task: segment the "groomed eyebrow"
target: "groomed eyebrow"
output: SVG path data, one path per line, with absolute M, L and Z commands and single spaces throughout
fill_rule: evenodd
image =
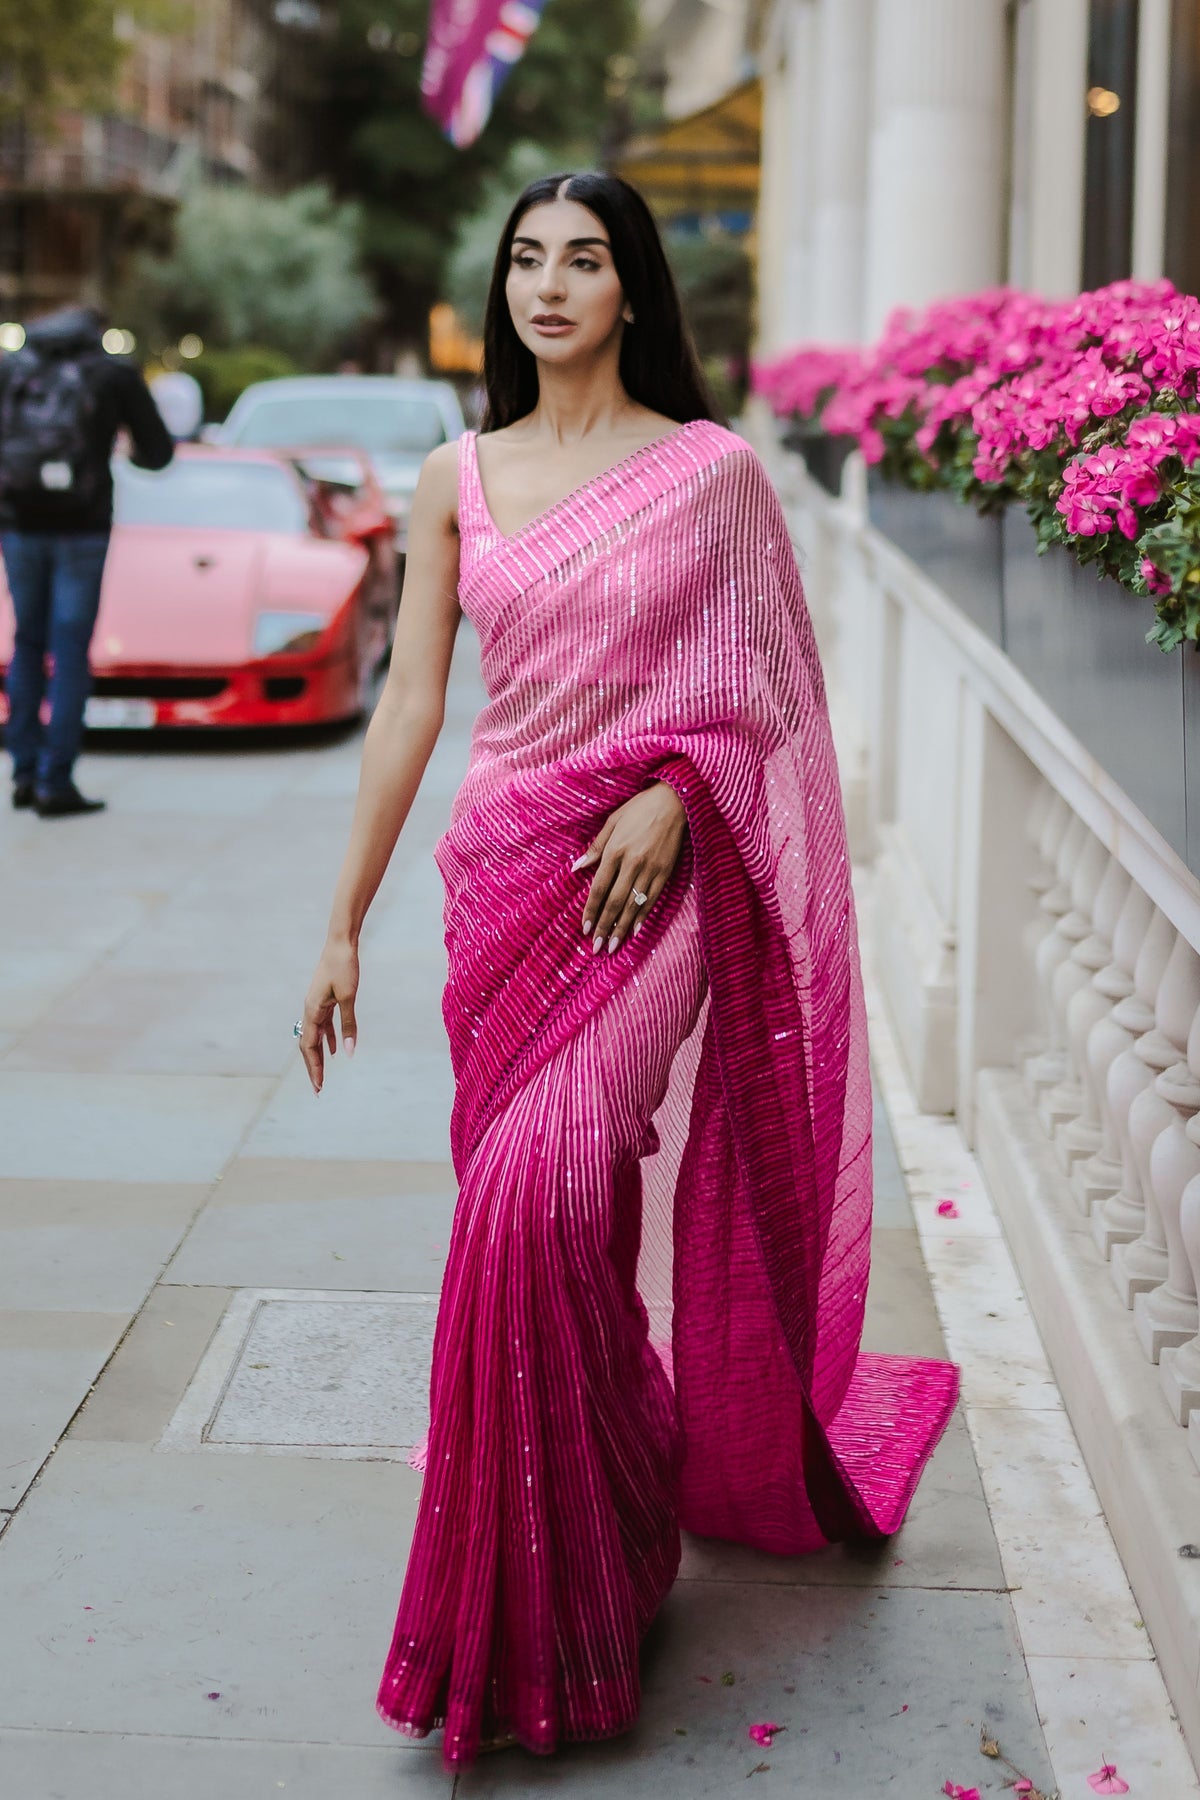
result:
M 596 237 L 585 237 L 568 240 L 566 247 L 571 248 L 599 245 L 605 248 L 610 247 L 607 239 Z M 513 243 L 521 243 L 537 249 L 545 249 L 540 240 L 518 235 L 514 235 Z

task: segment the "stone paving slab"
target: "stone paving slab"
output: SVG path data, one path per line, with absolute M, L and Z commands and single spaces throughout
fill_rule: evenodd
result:
M 12 1177 L 190 1183 L 214 1179 L 233 1153 L 271 1090 L 271 1082 L 259 1077 L 199 1075 L 61 1073 L 0 1069 L 0 1141 L 5 1175 Z
M 299 1057 L 291 1065 L 242 1148 L 243 1157 L 295 1157 L 319 1160 L 382 1160 L 437 1161 L 449 1158 L 449 1120 L 453 1089 L 448 1057 L 444 1050 L 373 1049 L 360 1062 L 349 1062 L 343 1054 L 329 1060 L 326 1081 L 319 1098 L 314 1095 Z
M 68 1438 L 149 1445 L 156 1443 L 177 1409 L 187 1387 L 233 1297 L 232 1290 L 214 1287 L 190 1288 L 157 1286 L 129 1329 L 95 1389 L 71 1424 Z
M 130 1322 L 130 1313 L 8 1310 L 0 1312 L 0 1506 L 15 1506 L 56 1444 Z
M 304 1743 L 259 1743 L 199 1737 L 128 1735 L 86 1731 L 0 1731 L 0 1792 L 17 1800 L 150 1800 L 151 1796 L 183 1800 L 347 1800 L 450 1800 L 452 1785 L 435 1747 L 410 1745 L 397 1736 L 397 1747 L 366 1748 Z
M 136 1312 L 207 1195 L 208 1185 L 0 1179 L 0 1308 L 61 1311 Z
M 237 1158 L 176 1253 L 165 1277 L 168 1282 L 253 1287 L 312 1287 L 436 1293 L 440 1287 L 456 1193 L 453 1171 L 448 1163 L 304 1161 L 292 1158 Z
M 900 1800 L 938 1795 L 947 1779 L 999 1796 L 1003 1772 L 978 1754 L 979 1726 L 988 1722 L 1010 1758 L 1047 1792 L 1053 1785 L 1008 1603 L 1002 1596 L 871 1588 L 751 1589 L 722 1583 L 678 1583 L 646 1642 L 642 1715 L 630 1736 L 603 1745 L 572 1748 L 545 1762 L 514 1748 L 485 1758 L 457 1781 L 457 1800 L 497 1800 L 503 1796 L 560 1792 L 574 1800 L 661 1793 L 678 1800 L 729 1800 L 733 1795 L 823 1796 L 863 1800 L 891 1792 Z M 767 1751 L 748 1738 L 749 1725 L 765 1721 L 788 1726 Z
M 276 1078 L 286 1058 L 297 980 L 292 968 L 260 963 L 255 972 L 255 1003 L 246 1008 L 246 975 L 226 966 L 220 970 L 181 967 L 165 959 L 159 967 L 148 967 L 119 960 L 92 971 L 72 989 L 68 1006 L 57 1006 L 27 1030 L 5 1060 L 5 1068 L 53 1071 L 261 1075 Z
M 144 1447 L 70 1439 L 59 1448 L 30 1499 L 0 1539 L 0 1613 L 7 1650 L 0 1692 L 0 1726 L 93 1731 L 377 1746 L 388 1738 L 374 1711 L 374 1697 L 394 1618 L 421 1478 L 401 1463 L 338 1461 L 289 1457 L 171 1455 Z

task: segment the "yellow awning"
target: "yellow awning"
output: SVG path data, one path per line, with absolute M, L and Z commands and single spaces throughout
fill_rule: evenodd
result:
M 762 103 L 761 84 L 757 78 L 742 83 L 711 105 L 632 140 L 615 166 L 618 173 L 636 185 L 659 214 L 668 216 L 685 212 L 753 211 L 758 198 Z

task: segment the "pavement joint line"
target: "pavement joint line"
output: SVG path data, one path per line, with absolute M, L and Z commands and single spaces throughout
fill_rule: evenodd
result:
M 63 1726 L 36 1726 L 8 1725 L 0 1726 L 0 1735 L 23 1733 L 86 1738 L 115 1736 L 120 1738 L 172 1741 L 182 1739 L 201 1742 L 285 1749 L 320 1749 L 373 1751 L 382 1756 L 407 1753 L 406 1746 L 418 1751 L 435 1747 L 427 1740 L 412 1739 L 399 1732 L 393 1733 L 396 1743 L 380 1742 L 376 1736 L 369 1740 L 286 1738 L 243 1737 L 223 1733 L 147 1731 L 110 1727 L 76 1727 L 68 1724 Z

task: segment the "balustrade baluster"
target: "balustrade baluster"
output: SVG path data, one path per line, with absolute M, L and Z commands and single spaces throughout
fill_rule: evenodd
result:
M 1196 1010 L 1187 1039 L 1187 1059 L 1166 1069 L 1156 1080 L 1155 1092 L 1171 1110 L 1170 1122 L 1154 1141 L 1150 1155 L 1147 1200 L 1148 1226 L 1152 1212 L 1156 1214 L 1166 1246 L 1167 1274 L 1161 1286 L 1138 1294 L 1134 1301 L 1135 1328 L 1149 1360 L 1156 1362 L 1167 1348 L 1181 1346 L 1194 1336 L 1200 1323 L 1195 1283 L 1181 1233 L 1180 1214 L 1184 1189 L 1193 1178 L 1200 1176 L 1200 1144 L 1188 1136 L 1185 1126 L 1200 1109 L 1200 1009 Z
M 1061 1126 L 1056 1138 L 1056 1152 L 1061 1169 L 1072 1176 L 1072 1189 L 1081 1210 L 1087 1213 L 1106 1190 L 1097 1191 L 1077 1166 L 1081 1159 L 1094 1157 L 1107 1147 L 1104 1125 L 1105 1083 L 1110 1062 L 1132 1040 L 1127 1032 L 1111 1020 L 1115 1005 L 1134 992 L 1133 971 L 1154 910 L 1145 890 L 1126 876 L 1120 909 L 1111 933 L 1111 959 L 1093 974 L 1088 991 L 1075 997 L 1069 1022 L 1074 1056 L 1080 1072 L 1084 1101 L 1080 1115 Z
M 1036 1103 L 1042 1091 L 1064 1077 L 1066 1058 L 1065 1020 L 1060 1021 L 1054 1008 L 1053 985 L 1055 970 L 1067 959 L 1074 944 L 1085 934 L 1086 926 L 1076 933 L 1071 893 L 1076 870 L 1094 835 L 1077 815 L 1072 814 L 1061 843 L 1056 865 L 1057 879 L 1038 904 L 1053 920 L 1052 928 L 1039 940 L 1035 956 L 1035 990 L 1038 996 L 1038 1014 L 1045 1022 L 1045 1048 L 1026 1060 L 1024 1070 L 1025 1086 L 1031 1100 Z M 1060 929 L 1064 919 L 1072 920 L 1066 931 Z
M 1154 908 L 1134 966 L 1134 993 L 1118 1001 L 1105 1023 L 1112 1033 L 1102 1041 L 1105 1054 L 1113 1047 L 1105 1067 L 1102 1095 L 1102 1144 L 1100 1150 L 1080 1164 L 1075 1172 L 1078 1186 L 1092 1207 L 1092 1235 L 1103 1256 L 1109 1257 L 1115 1245 L 1130 1241 L 1139 1234 L 1143 1221 L 1139 1178 L 1130 1152 L 1127 1159 L 1128 1115 L 1133 1100 L 1150 1079 L 1149 1071 L 1133 1052 L 1136 1040 L 1154 1028 L 1156 997 L 1178 934 L 1164 914 Z
M 1038 864 L 1027 885 L 1036 897 L 1036 906 L 1021 935 L 1022 959 L 1034 989 L 1035 1027 L 1016 1042 L 1014 1058 L 1016 1066 L 1021 1069 L 1027 1060 L 1046 1048 L 1049 1035 L 1049 1022 L 1042 993 L 1036 981 L 1036 959 L 1038 946 L 1053 928 L 1055 917 L 1042 903 L 1057 881 L 1057 861 L 1064 836 L 1074 815 L 1067 801 L 1046 782 L 1038 791 L 1043 803 L 1036 824 L 1031 820 L 1030 831 L 1036 845 Z
M 1155 1139 L 1171 1125 L 1176 1115 L 1172 1106 L 1156 1091 L 1155 1078 L 1184 1057 L 1193 1018 L 1200 1005 L 1200 957 L 1180 932 L 1177 937 L 1155 1000 L 1155 1026 L 1136 1041 L 1132 1055 L 1145 1067 L 1147 1078 L 1132 1100 L 1127 1117 L 1127 1147 L 1136 1172 L 1128 1197 L 1140 1195 L 1141 1224 L 1137 1236 L 1112 1249 L 1113 1281 L 1126 1305 L 1132 1307 L 1136 1295 L 1160 1284 L 1167 1275 L 1167 1250 L 1150 1174 L 1150 1158 Z
M 1159 1359 L 1160 1379 L 1169 1405 L 1176 1420 L 1186 1426 L 1194 1412 L 1200 1420 L 1200 1333 L 1179 1346 L 1163 1348 Z M 1187 1182 L 1181 1197 L 1179 1221 L 1180 1239 L 1189 1264 L 1193 1292 L 1200 1292 L 1200 1172 Z M 1184 1133 L 1200 1152 L 1200 1112 L 1195 1112 L 1187 1122 Z M 1196 1072 L 1189 1055 L 1189 1066 Z
M 1062 1021 L 1067 1044 L 1067 1076 L 1044 1093 L 1039 1108 L 1039 1119 L 1048 1135 L 1056 1138 L 1083 1110 L 1085 1102 L 1083 1079 L 1087 1035 L 1092 1024 L 1108 1010 L 1108 1003 L 1092 986 L 1092 977 L 1108 964 L 1112 954 L 1111 939 L 1129 879 L 1124 869 L 1095 837 L 1080 862 L 1073 893 L 1076 905 L 1059 926 L 1065 932 L 1072 916 L 1085 920 L 1087 927 L 1054 975 L 1053 998 L 1057 1015 Z M 1069 1170 L 1069 1160 L 1058 1148 L 1060 1165 Z

